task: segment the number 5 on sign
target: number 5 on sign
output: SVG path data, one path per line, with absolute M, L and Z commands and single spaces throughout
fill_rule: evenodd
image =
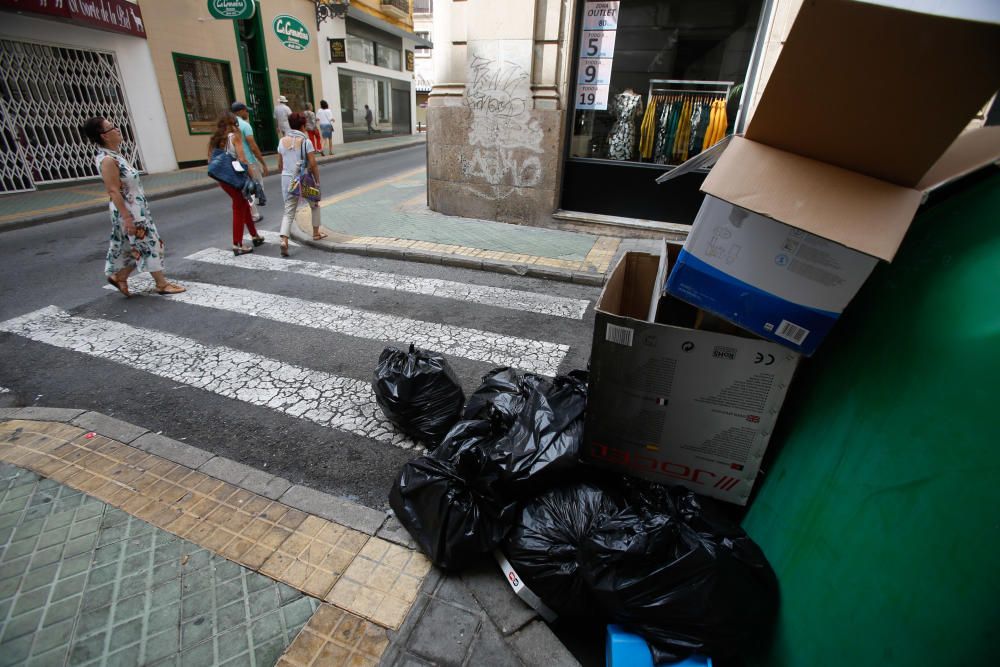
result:
M 616 38 L 616 31 L 606 30 L 608 31 L 583 31 L 582 35 L 580 55 L 581 58 L 613 58 Z
M 609 91 L 609 85 L 589 85 L 581 84 L 577 86 L 575 105 L 576 109 L 606 110 Z

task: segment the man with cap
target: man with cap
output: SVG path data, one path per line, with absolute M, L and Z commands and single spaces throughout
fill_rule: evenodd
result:
M 236 117 L 239 128 L 242 135 L 243 150 L 248 164 L 249 175 L 254 181 L 261 183 L 262 176 L 268 176 L 268 169 L 261 152 L 254 138 L 253 128 L 248 121 L 249 117 L 248 107 L 243 103 L 238 101 L 231 104 L 231 110 Z M 255 197 L 252 197 L 250 203 L 252 218 L 254 222 L 258 222 L 261 218 Z
M 283 95 L 279 95 L 278 99 L 278 103 L 274 110 L 274 116 L 279 139 L 291 130 L 288 119 L 293 111 L 287 105 L 288 99 Z

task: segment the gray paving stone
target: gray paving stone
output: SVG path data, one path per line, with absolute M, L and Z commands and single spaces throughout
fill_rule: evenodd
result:
M 214 455 L 198 448 L 154 433 L 146 433 L 131 443 L 131 445 L 150 453 L 191 468 L 196 469 L 211 459 Z
M 406 249 L 403 254 L 403 258 L 407 261 L 411 261 L 434 264 L 442 264 L 442 254 L 423 250 L 412 250 Z
M 410 534 L 394 516 L 389 516 L 376 534 L 376 536 L 399 545 L 412 549 L 416 549 L 417 545 Z
M 396 658 L 392 663 L 392 667 L 433 667 L 433 664 L 426 661 L 418 657 L 408 653 L 403 653 Z M 485 665 L 490 663 L 480 663 Z
M 96 412 L 90 411 L 70 420 L 70 423 L 85 429 L 126 444 L 130 443 L 148 431 L 148 429 Z
M 449 255 L 442 258 L 442 264 L 450 266 L 479 270 L 483 269 L 483 261 L 474 257 L 469 257 L 458 255 Z
M 514 647 L 524 665 L 531 667 L 579 667 L 579 663 L 573 656 L 562 644 L 543 621 L 535 621 L 509 637 L 509 641 Z
M 572 279 L 573 283 L 592 286 L 600 286 L 604 284 L 605 274 L 601 273 L 595 273 L 573 272 Z
M 29 406 L 20 409 L 14 417 L 20 419 L 43 421 L 68 422 L 87 411 L 86 410 L 63 408 L 53 408 L 33 406 Z
M 385 513 L 299 485 L 293 485 L 280 496 L 279 501 L 292 507 L 341 524 L 373 536 L 382 525 L 386 517 Z
M 447 667 L 457 667 L 463 664 L 481 622 L 480 617 L 462 609 L 438 600 L 431 600 L 418 621 L 407 644 L 407 648 L 412 652 L 439 665 Z
M 492 667 L 521 667 L 522 663 L 513 647 L 506 643 L 495 627 L 487 622 L 482 624 L 479 632 L 473 643 L 468 665 L 488 665 Z
M 0 419 L 11 419 L 15 418 L 16 414 L 20 412 L 21 408 L 15 407 L 2 407 L 0 410 Z
M 238 484 L 243 488 L 276 501 L 286 491 L 292 486 L 291 482 L 283 478 L 270 474 L 258 469 L 254 469 Z
M 198 468 L 199 472 L 212 476 L 235 485 L 239 485 L 243 478 L 256 470 L 255 468 L 245 465 L 224 457 L 215 456 Z
M 440 585 L 434 595 L 436 597 L 473 611 L 477 611 L 481 609 L 480 605 L 459 576 L 455 575 L 446 575 L 442 577 Z
M 486 560 L 463 572 L 461 576 L 463 581 L 469 588 L 472 594 L 504 635 L 509 635 L 537 617 L 537 613 L 518 598 L 506 582 L 498 565 L 491 560 Z

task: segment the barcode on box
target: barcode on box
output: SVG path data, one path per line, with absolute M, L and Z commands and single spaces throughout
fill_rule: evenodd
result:
M 797 344 L 801 344 L 810 332 L 806 329 L 785 320 L 782 320 L 775 333 L 778 336 Z
M 618 344 L 631 347 L 633 339 L 633 330 L 629 328 L 615 325 L 608 323 L 606 330 L 606 340 Z

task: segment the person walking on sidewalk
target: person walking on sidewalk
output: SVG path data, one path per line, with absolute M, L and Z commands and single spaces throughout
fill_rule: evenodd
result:
M 243 103 L 237 101 L 232 104 L 231 111 L 235 114 L 242 139 L 243 151 L 247 161 L 249 176 L 263 189 L 262 178 L 270 173 L 261 152 L 254 138 L 254 132 L 252 126 L 248 121 L 249 117 L 248 107 Z M 262 217 L 257 206 L 256 195 L 250 199 L 251 216 L 254 223 L 259 222 Z
M 372 111 L 366 103 L 365 106 L 365 119 L 367 126 L 367 131 L 369 136 L 373 133 L 374 129 L 372 124 L 374 119 Z
M 321 152 L 322 146 L 322 141 L 318 127 L 317 116 L 313 109 L 312 104 L 308 102 L 304 104 L 305 127 L 304 125 L 305 132 L 309 138 L 315 152 Z
M 290 129 L 288 119 L 293 111 L 287 105 L 288 99 L 283 95 L 279 95 L 277 104 L 274 110 L 274 117 L 279 139 L 284 136 Z
M 110 199 L 109 206 L 112 228 L 105 266 L 106 280 L 128 298 L 130 295 L 127 278 L 134 271 L 149 272 L 154 279 L 157 293 L 164 295 L 175 294 L 187 291 L 184 287 L 168 281 L 164 274 L 164 243 L 152 219 L 139 177 L 140 173 L 119 152 L 124 139 L 120 129 L 103 117 L 97 116 L 87 120 L 83 127 L 84 134 L 97 145 L 96 164 Z
M 320 105 L 320 110 L 316 114 L 321 136 L 321 140 L 318 147 L 322 155 L 324 153 L 324 148 L 323 141 L 330 145 L 330 155 L 333 155 L 332 142 L 334 117 L 326 100 L 321 100 Z
M 278 142 L 278 166 L 282 174 L 282 187 L 284 199 L 284 212 L 280 228 L 281 248 L 281 256 L 287 257 L 290 232 L 302 195 L 290 193 L 292 181 L 299 175 L 303 160 L 307 160 L 308 170 L 314 179 L 317 189 L 320 184 L 320 175 L 311 141 L 301 131 L 305 124 L 305 116 L 300 113 L 292 113 L 289 119 L 291 131 Z M 311 218 L 314 240 L 320 240 L 328 236 L 320 231 L 320 214 L 318 202 L 307 200 L 311 210 Z
M 249 203 L 240 190 L 220 180 L 219 185 L 232 200 L 232 223 L 233 253 L 237 256 L 252 252 L 253 248 L 243 246 L 244 227 L 250 234 L 254 247 L 264 244 L 264 238 L 258 234 L 253 221 Z M 215 133 L 211 136 L 208 146 L 208 155 L 210 160 L 212 151 L 217 148 L 224 150 L 242 163 L 246 163 L 241 134 L 238 128 L 236 116 L 228 112 L 219 119 Z

